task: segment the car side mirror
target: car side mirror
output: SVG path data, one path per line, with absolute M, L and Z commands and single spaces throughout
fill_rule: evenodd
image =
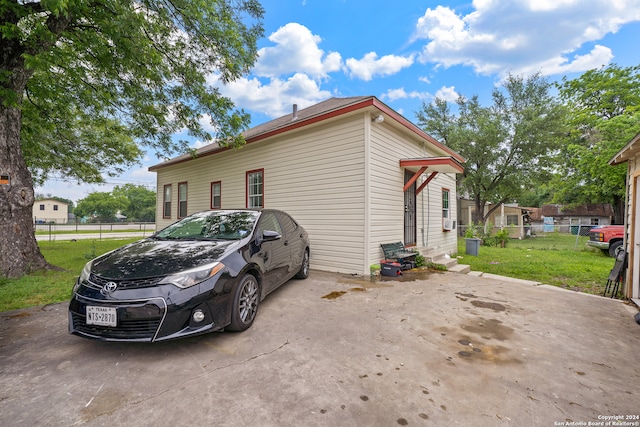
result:
M 262 234 L 257 237 L 256 242 L 259 246 L 260 245 L 264 242 L 269 241 L 273 241 L 278 240 L 282 237 L 278 232 L 269 230 L 264 230 Z

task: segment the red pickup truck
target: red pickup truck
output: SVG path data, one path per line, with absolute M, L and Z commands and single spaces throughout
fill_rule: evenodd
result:
M 604 226 L 593 227 L 589 233 L 589 240 L 587 241 L 587 245 L 600 249 L 606 254 L 612 257 L 615 257 L 617 248 L 623 244 L 624 236 L 624 225 L 608 225 Z

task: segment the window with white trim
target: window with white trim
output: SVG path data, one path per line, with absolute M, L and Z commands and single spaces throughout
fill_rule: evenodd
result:
M 163 195 L 163 218 L 171 218 L 171 206 L 172 188 L 172 184 L 168 184 L 164 186 Z
M 211 209 L 221 209 L 221 183 L 222 182 L 218 181 L 216 182 L 212 182 L 211 185 Z
M 187 185 L 186 181 L 178 184 L 178 218 L 183 218 L 187 216 Z
M 450 218 L 449 200 L 450 192 L 448 189 L 443 189 L 442 192 L 442 217 L 445 218 Z
M 247 199 L 247 208 L 264 208 L 264 180 L 263 178 L 264 170 L 260 169 L 262 170 L 248 171 L 246 175 Z

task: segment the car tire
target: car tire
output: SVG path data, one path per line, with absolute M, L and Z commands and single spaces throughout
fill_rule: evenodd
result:
M 300 270 L 298 272 L 295 276 L 296 279 L 305 279 L 308 277 L 309 273 L 309 250 L 305 249 L 303 256 L 303 258 Z
M 236 288 L 233 299 L 233 303 L 231 313 L 231 322 L 227 330 L 238 332 L 246 330 L 251 326 L 257 314 L 260 297 L 260 288 L 257 280 L 252 274 L 245 274 L 241 279 Z
M 616 250 L 622 245 L 622 241 L 618 241 L 611 243 L 608 249 L 608 252 L 609 256 L 614 257 L 616 257 Z

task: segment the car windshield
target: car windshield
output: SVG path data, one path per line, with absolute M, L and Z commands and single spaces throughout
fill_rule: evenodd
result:
M 194 214 L 178 222 L 171 225 L 155 234 L 154 238 L 167 239 L 198 240 L 239 240 L 249 235 L 252 231 L 255 223 L 259 215 L 258 212 L 246 211 L 236 211 L 232 212 L 224 211 L 214 211 Z

